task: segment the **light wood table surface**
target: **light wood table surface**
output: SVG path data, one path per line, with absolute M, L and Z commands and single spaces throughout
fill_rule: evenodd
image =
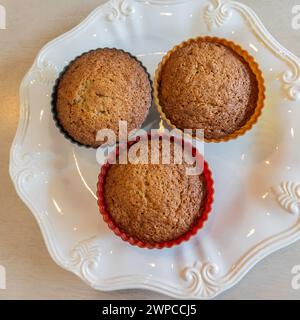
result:
M 90 288 L 74 275 L 63 270 L 53 262 L 47 251 L 37 224 L 32 215 L 16 194 L 8 173 L 9 150 L 16 130 L 19 112 L 19 103 L 18 90 L 22 78 L 31 65 L 37 53 L 44 44 L 75 26 L 104 0 L 0 0 L 0 4 L 5 5 L 7 12 L 7 30 L 0 30 L 0 265 L 5 266 L 7 273 L 7 290 L 0 290 L 0 299 L 159 299 L 167 297 L 156 293 L 140 290 L 129 290 L 114 292 L 98 292 Z M 300 241 L 271 255 L 254 267 L 242 281 L 231 290 L 219 296 L 220 299 L 276 299 L 300 299 L 300 292 L 291 288 L 291 270 L 293 266 L 300 263 Z M 300 4 L 300 0 L 242 0 L 254 9 L 274 36 L 285 46 L 300 57 L 300 31 L 293 30 L 291 26 L 292 14 L 292 7 L 296 4 Z

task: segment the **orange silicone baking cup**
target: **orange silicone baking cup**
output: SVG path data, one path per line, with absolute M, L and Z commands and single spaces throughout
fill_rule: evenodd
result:
M 258 84 L 258 95 L 257 104 L 254 112 L 246 123 L 240 128 L 234 132 L 223 137 L 219 138 L 204 138 L 204 142 L 212 142 L 216 143 L 221 142 L 225 142 L 236 138 L 244 134 L 252 128 L 261 114 L 264 105 L 265 95 L 265 90 L 264 79 L 261 71 L 258 65 L 252 56 L 245 50 L 240 46 L 231 41 L 222 38 L 205 36 L 201 37 L 193 38 L 183 42 L 172 49 L 166 54 L 158 66 L 155 73 L 154 84 L 154 100 L 157 106 L 158 110 L 161 115 L 162 119 L 172 128 L 177 130 L 182 131 L 182 130 L 176 127 L 167 117 L 163 110 L 163 108 L 160 104 L 159 99 L 159 92 L 161 73 L 163 67 L 172 54 L 178 49 L 183 47 L 190 43 L 195 42 L 200 40 L 205 42 L 218 43 L 230 48 L 235 52 L 242 57 L 249 66 L 256 77 Z
M 104 195 L 105 185 L 105 180 L 108 172 L 111 166 L 109 162 L 110 157 L 114 158 L 113 153 L 118 157 L 121 149 L 126 147 L 122 146 L 117 146 L 115 151 L 112 152 L 107 158 L 106 163 L 101 168 L 98 178 L 97 188 L 98 206 L 103 219 L 114 233 L 124 241 L 130 243 L 131 245 L 149 249 L 157 249 L 170 248 L 181 243 L 189 240 L 193 236 L 202 228 L 212 209 L 212 205 L 214 197 L 214 191 L 212 173 L 206 161 L 204 161 L 203 170 L 203 174 L 206 186 L 206 197 L 201 209 L 201 215 L 194 224 L 189 231 L 177 238 L 173 240 L 154 243 L 145 242 L 135 238 L 128 234 L 117 225 L 114 221 L 107 208 Z M 203 160 L 203 156 L 198 152 L 196 148 L 192 147 L 193 155 L 196 157 L 197 161 Z M 171 137 L 172 140 L 178 143 L 190 143 L 176 137 Z M 138 141 L 139 141 L 139 137 L 134 141 L 128 143 L 127 148 Z M 147 136 L 151 139 L 150 135 Z

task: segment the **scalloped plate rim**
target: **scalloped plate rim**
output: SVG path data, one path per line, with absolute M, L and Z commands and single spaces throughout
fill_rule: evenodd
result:
M 119 277 L 118 284 L 109 283 L 113 278 L 104 279 L 106 285 L 94 284 L 87 279 L 78 271 L 69 267 L 66 260 L 60 255 L 59 251 L 55 246 L 53 242 L 47 225 L 41 219 L 39 212 L 30 201 L 16 182 L 14 176 L 13 160 L 15 149 L 22 146 L 22 138 L 20 130 L 26 119 L 22 116 L 27 107 L 23 99 L 20 99 L 20 113 L 17 127 L 17 131 L 11 146 L 10 152 L 9 173 L 15 187 L 17 194 L 29 209 L 35 218 L 40 228 L 45 243 L 50 255 L 57 265 L 66 270 L 75 274 L 79 277 L 87 284 L 95 289 L 108 292 L 116 290 L 137 289 L 145 289 L 164 294 L 176 298 L 204 298 L 192 294 L 187 296 L 183 290 L 180 294 L 179 289 L 166 284 L 158 280 L 154 280 L 155 285 L 150 283 L 146 278 L 139 276 L 139 281 L 130 283 L 122 280 L 125 276 Z M 225 291 L 231 288 L 236 284 L 259 262 L 267 256 L 283 248 L 292 244 L 300 239 L 300 229 L 298 232 L 281 240 L 274 241 L 251 258 L 238 270 L 238 274 L 233 281 L 219 289 L 216 294 L 211 295 L 208 299 L 213 298 Z M 31 67 L 22 80 L 20 87 L 20 97 L 24 96 L 25 91 L 28 86 L 28 80 L 31 73 L 38 64 L 46 50 L 59 41 L 69 36 L 71 36 L 83 27 L 89 24 L 103 9 L 109 5 L 112 0 L 102 4 L 95 9 L 81 22 L 78 25 L 47 43 L 38 53 Z M 278 42 L 285 52 L 295 59 L 295 63 L 300 63 L 297 57 Z M 255 22 L 259 22 L 264 26 L 254 11 L 246 5 L 241 4 L 247 9 L 255 14 Z M 177 2 L 172 4 L 168 3 L 167 5 L 176 5 L 183 2 Z M 160 3 L 151 3 L 155 5 L 163 5 Z M 272 36 L 275 41 L 277 40 Z M 132 277 L 130 274 L 128 277 Z

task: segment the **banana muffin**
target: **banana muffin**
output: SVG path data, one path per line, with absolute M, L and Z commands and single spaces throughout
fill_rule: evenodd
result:
M 118 136 L 120 120 L 127 121 L 128 127 L 128 131 L 140 128 L 146 117 L 152 100 L 152 89 L 149 75 L 141 63 L 137 59 L 126 52 L 116 49 L 103 48 L 91 51 L 82 55 L 71 62 L 61 76 L 56 86 L 53 101 L 55 118 L 65 134 L 74 141 L 87 146 L 96 147 L 102 143 L 96 141 L 97 132 L 101 129 L 112 129 Z
M 152 244 L 174 240 L 188 233 L 197 222 L 203 213 L 207 191 L 205 178 L 203 174 L 199 175 L 186 175 L 186 168 L 192 166 L 191 162 L 184 162 L 181 164 L 174 164 L 173 160 L 174 156 L 174 142 L 171 142 L 170 154 L 171 156 L 171 164 L 162 164 L 162 156 L 161 142 L 159 152 L 160 160 L 158 164 L 112 164 L 105 175 L 103 196 L 105 203 L 106 209 L 114 222 L 126 235 L 145 243 Z M 151 151 L 150 142 L 142 142 L 148 144 L 148 160 L 151 156 Z
M 166 118 L 178 129 L 203 129 L 205 139 L 220 139 L 235 132 L 245 125 L 255 112 L 258 102 L 259 86 L 256 75 L 244 57 L 216 38 L 202 37 L 185 42 L 173 49 L 162 64 L 157 82 L 159 104 Z

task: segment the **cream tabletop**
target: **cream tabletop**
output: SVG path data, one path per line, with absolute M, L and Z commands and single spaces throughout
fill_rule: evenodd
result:
M 0 30 L 0 189 L 0 264 L 6 268 L 7 275 L 6 284 L 6 290 L 0 290 L 0 299 L 161 299 L 166 297 L 157 293 L 139 290 L 129 290 L 113 292 L 98 292 L 89 287 L 74 275 L 63 270 L 53 262 L 47 251 L 37 224 L 30 212 L 16 194 L 8 173 L 9 150 L 16 130 L 19 113 L 19 102 L 18 91 L 21 79 L 29 68 L 40 48 L 50 40 L 65 32 L 77 24 L 105 0 L 0 0 L 0 4 L 6 8 L 7 18 L 6 30 Z M 300 241 L 269 256 L 250 271 L 235 287 L 219 296 L 220 299 L 300 299 L 300 290 L 293 290 L 291 284 L 292 277 L 291 270 L 294 265 L 300 265 Z M 300 4 L 300 0 L 240 0 L 254 9 L 274 36 L 285 46 L 296 55 L 300 56 L 300 30 L 292 29 L 293 7 Z

